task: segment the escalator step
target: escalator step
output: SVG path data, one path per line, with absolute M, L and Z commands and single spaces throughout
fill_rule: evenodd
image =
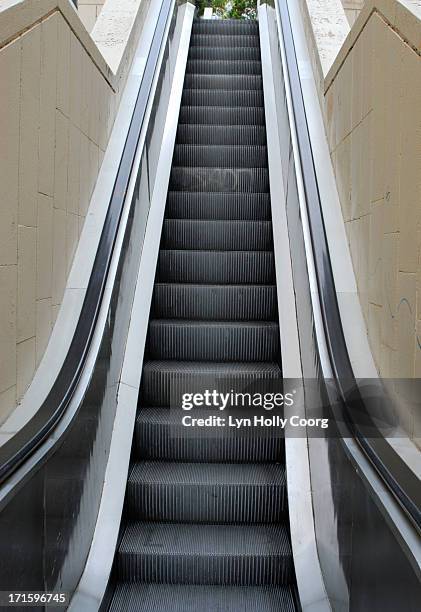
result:
M 192 27 L 193 34 L 201 35 L 212 34 L 221 34 L 231 36 L 244 35 L 253 36 L 258 36 L 259 30 L 257 21 L 251 20 L 224 19 L 222 20 L 212 20 L 210 24 L 208 20 L 195 20 Z
M 235 251 L 217 252 L 211 251 L 161 250 L 159 254 L 157 273 L 157 282 L 203 283 L 208 284 L 271 284 L 275 282 L 274 256 L 272 251 Z
M 124 515 L 113 571 L 116 584 L 109 610 L 113 612 L 194 612 L 198 610 L 218 612 L 291 612 L 295 610 L 293 557 L 289 538 L 284 429 L 272 422 L 266 393 L 283 392 L 268 168 L 261 58 L 258 21 L 247 20 L 195 20 L 192 30 L 154 288 L 132 448 L 132 463 L 127 484 Z M 217 405 L 186 406 L 182 393 L 200 393 L 208 389 L 239 393 L 244 403 L 222 409 Z M 243 421 L 243 427 L 232 427 L 230 418 L 253 418 L 254 413 L 269 419 L 260 427 Z M 251 410 L 247 403 L 256 391 L 265 396 L 265 406 Z M 187 427 L 184 417 L 210 419 L 206 426 Z
M 266 587 L 244 587 L 185 585 L 147 584 L 121 583 L 117 586 L 109 612 L 169 612 L 195 612 L 199 610 L 217 612 L 295 612 L 294 598 L 290 588 L 286 586 Z
M 184 361 L 240 361 L 251 362 L 275 360 L 279 353 L 279 325 L 274 322 L 247 322 L 199 321 L 183 321 L 171 319 L 150 320 L 148 339 L 148 349 L 150 358 L 158 360 L 174 359 Z
M 231 36 L 227 34 L 197 34 L 193 33 L 190 40 L 190 46 L 193 47 L 199 46 L 200 47 L 210 47 L 214 48 L 229 47 L 255 47 L 260 48 L 260 43 L 259 36 L 255 35 L 250 35 L 238 34 L 234 36 Z
M 283 519 L 286 509 L 286 486 L 285 467 L 277 464 L 242 464 L 142 462 L 135 463 L 130 473 L 128 481 L 126 510 L 131 519 L 145 521 L 219 523 L 266 523 L 277 522 Z
M 204 46 L 203 47 L 197 46 L 190 47 L 189 55 L 189 59 L 214 60 L 219 60 L 260 61 L 260 49 L 258 46 L 230 47 L 215 47 L 215 48 Z
M 195 74 L 226 75 L 261 75 L 261 62 L 253 60 L 244 61 L 238 60 L 229 60 L 221 59 L 215 60 L 189 59 L 187 63 L 186 72 L 188 74 Z
M 220 220 L 216 221 L 205 220 L 166 219 L 164 222 L 161 241 L 161 249 L 192 249 L 248 251 L 269 250 L 273 247 L 272 224 L 268 221 L 232 221 Z
M 225 106 L 181 106 L 179 120 L 182 125 L 184 123 L 192 125 L 196 124 L 205 125 L 210 125 L 241 126 L 246 125 L 253 126 L 264 125 L 265 120 L 263 107 Z
M 198 89 L 209 89 L 213 90 L 218 89 L 250 90 L 253 89 L 262 90 L 262 75 L 227 75 L 195 74 L 187 73 L 185 77 L 184 86 L 187 89 L 191 88 Z
M 265 321 L 276 320 L 277 314 L 277 300 L 276 285 L 261 286 L 257 285 L 209 285 L 167 284 L 155 283 L 151 312 L 155 318 L 175 318 L 212 320 L 233 320 L 240 321 L 244 320 Z
M 268 193 L 215 193 L 169 191 L 167 202 L 166 215 L 168 218 L 187 219 L 198 219 L 221 220 L 225 219 L 230 220 L 270 220 L 271 216 L 270 211 L 270 198 Z
M 206 362 L 193 362 L 169 360 L 145 360 L 143 368 L 140 396 L 140 405 L 163 407 L 170 406 L 172 395 L 175 386 L 183 385 L 187 388 L 193 388 L 198 383 L 211 380 L 215 381 L 220 379 L 232 381 L 240 386 L 240 383 L 249 384 L 258 381 L 274 381 L 270 384 L 276 385 L 280 384 L 282 375 L 278 364 L 274 362 L 237 363 L 233 362 L 228 363 Z
M 266 145 L 266 134 L 264 126 L 220 125 L 180 124 L 177 133 L 177 144 L 212 145 Z
M 225 90 L 193 89 L 184 89 L 182 97 L 182 105 L 187 106 L 214 106 L 225 107 L 229 106 L 246 107 L 258 107 L 264 105 L 263 91 L 257 89 L 247 90 L 235 90 L 231 89 Z
M 177 144 L 175 147 L 173 161 L 174 166 L 188 166 L 192 168 L 196 167 L 237 168 L 267 167 L 267 146 L 205 145 Z
M 257 193 L 268 192 L 269 188 L 268 168 L 230 168 L 182 167 L 173 166 L 171 171 L 170 180 L 170 189 L 175 190 L 187 191 L 222 192 L 235 192 Z
M 242 430 L 241 435 L 234 429 L 217 427 L 195 428 L 194 434 L 186 435 L 186 428 L 182 423 L 182 418 L 186 412 L 178 410 L 159 407 L 151 408 L 139 408 L 135 426 L 134 451 L 137 459 L 161 460 L 186 462 L 193 461 L 198 463 L 205 462 L 214 462 L 218 463 L 227 462 L 282 462 L 284 458 L 284 439 L 280 431 L 273 432 L 271 428 L 253 428 Z M 199 412 L 201 417 L 206 418 L 215 414 L 215 410 L 208 410 L 204 409 Z
M 155 583 L 180 584 L 248 585 L 253 586 L 288 584 L 293 574 L 292 553 L 286 528 L 282 525 L 259 525 L 255 526 L 163 524 L 129 522 L 125 529 L 117 555 L 117 574 L 120 581 L 139 581 Z

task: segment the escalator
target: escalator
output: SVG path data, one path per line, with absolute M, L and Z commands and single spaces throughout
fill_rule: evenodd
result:
M 33 397 L 30 414 L 18 407 L 7 428 L 0 428 L 0 610 L 12 592 L 54 593 L 69 612 L 169 611 L 245 612 L 292 610 L 418 610 L 421 590 L 419 481 L 370 422 L 369 397 L 360 394 L 344 332 L 354 323 L 341 310 L 328 240 L 339 242 L 329 219 L 334 181 L 329 151 L 323 152 L 324 130 L 298 3 L 292 0 L 257 2 L 258 20 L 200 20 L 191 0 L 158 0 L 147 4 L 147 15 L 128 76 L 92 202 L 102 202 L 101 218 L 89 215 L 79 243 L 93 245 L 80 288 L 59 344 L 51 340 L 54 365 L 50 380 Z M 283 393 L 297 388 L 297 402 L 270 412 L 209 402 L 183 403 L 206 390 Z M 223 427 L 214 419 L 275 415 L 286 417 L 328 417 L 329 430 L 272 426 Z M 16 608 L 43 612 L 51 608 L 42 598 Z M 195 427 L 187 426 L 184 417 L 201 420 Z M 348 257 L 347 244 L 334 254 Z M 386 395 L 373 398 L 382 406 Z
M 253 428 L 255 433 L 245 436 L 209 430 L 207 436 L 187 436 L 171 406 L 171 384 L 174 378 L 187 384 L 212 376 L 247 380 L 278 379 L 281 375 L 280 347 L 258 23 L 253 21 L 196 21 L 193 26 L 154 289 L 121 535 L 115 558 L 112 611 L 223 610 L 296 610 L 294 570 L 289 532 L 283 440 Z M 199 416 L 206 418 L 213 410 L 202 408 Z

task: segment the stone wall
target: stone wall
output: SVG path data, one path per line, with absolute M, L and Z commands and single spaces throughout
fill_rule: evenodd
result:
M 336 58 L 349 32 L 350 28 L 341 0 L 298 0 L 302 15 L 309 52 L 322 110 L 324 111 L 325 77 Z
M 44 353 L 61 303 L 68 275 L 114 120 L 141 25 L 141 14 L 150 0 L 139 0 L 132 4 L 132 15 L 120 37 L 111 67 L 85 29 L 72 5 L 66 0 L 21 0 L 7 6 L 0 13 L 0 131 L 2 143 L 0 156 L 0 423 L 9 415 L 27 388 Z M 108 47 L 109 54 L 115 47 L 113 42 Z M 104 26 L 102 45 L 107 38 Z
M 102 10 L 104 4 L 104 0 L 78 0 L 78 12 L 81 20 L 88 32 L 92 31 L 97 20 Z

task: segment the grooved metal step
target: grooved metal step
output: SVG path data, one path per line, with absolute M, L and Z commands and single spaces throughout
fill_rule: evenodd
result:
M 256 89 L 261 90 L 263 86 L 262 76 L 258 75 L 208 75 L 187 73 L 185 77 L 184 86 L 187 89 L 191 88 L 198 89 L 229 89 L 240 90 L 238 89 L 249 90 Z
M 270 250 L 273 245 L 271 221 L 263 221 L 190 220 L 182 219 L 165 219 L 163 227 L 161 245 L 162 249 L 225 250 L 232 250 L 236 251 L 247 250 Z
M 184 123 L 206 125 L 224 125 L 228 126 L 241 125 L 248 125 L 253 126 L 264 125 L 265 120 L 263 107 L 225 106 L 181 106 L 180 111 L 179 122 Z
M 191 168 L 197 167 L 234 168 L 267 167 L 267 146 L 206 145 L 176 144 L 174 152 L 173 161 L 174 166 L 188 166 Z
M 172 388 L 176 382 L 185 385 L 187 389 L 199 381 L 210 378 L 221 379 L 228 379 L 233 381 L 252 382 L 263 380 L 272 380 L 276 385 L 281 379 L 281 371 L 278 364 L 274 362 L 237 363 L 233 362 L 228 363 L 207 362 L 193 362 L 169 360 L 145 360 L 143 368 L 140 397 L 140 405 L 165 407 L 170 405 Z
M 189 167 L 173 166 L 171 171 L 170 180 L 170 189 L 175 190 L 200 192 L 198 191 L 213 192 L 233 192 L 260 193 L 269 191 L 269 177 L 267 168 L 223 168 Z
M 179 284 L 166 284 L 156 283 L 154 289 L 151 312 L 155 318 L 175 318 L 212 320 L 235 320 L 239 321 L 256 320 L 261 320 L 265 321 L 276 320 L 277 314 L 277 297 L 275 285 L 264 286 L 254 285 L 201 285 Z
M 214 48 L 229 47 L 255 47 L 260 48 L 260 41 L 258 36 L 239 34 L 235 36 L 231 36 L 226 34 L 197 34 L 193 33 L 190 40 L 190 47 L 210 47 Z
M 228 252 L 161 250 L 159 254 L 157 273 L 157 282 L 201 283 L 210 284 L 271 284 L 275 282 L 275 273 L 273 251 L 232 251 Z
M 225 90 L 193 89 L 184 89 L 182 97 L 182 105 L 189 106 L 213 106 L 226 107 L 230 106 L 245 107 L 258 107 L 264 105 L 263 91 L 255 89 L 251 90 L 235 90 L 231 89 Z
M 212 463 L 135 462 L 129 476 L 127 491 L 126 510 L 131 519 L 146 521 L 217 523 L 270 523 L 282 520 L 286 509 L 286 479 L 284 466 L 276 464 L 240 464 L 228 465 Z
M 266 145 L 266 132 L 264 126 L 244 126 L 240 125 L 232 126 L 220 125 L 180 124 L 177 133 L 177 144 L 210 145 Z
M 150 358 L 160 360 L 174 359 L 184 361 L 215 361 L 219 362 L 240 361 L 250 362 L 275 360 L 279 354 L 279 325 L 274 322 L 249 322 L 187 321 L 161 319 L 149 321 L 148 350 Z
M 260 49 L 258 46 L 230 47 L 215 47 L 215 48 L 204 46 L 203 47 L 197 46 L 190 47 L 189 55 L 189 59 L 214 60 L 232 60 L 247 61 L 251 60 L 260 61 L 261 58 L 260 53 Z
M 253 220 L 270 220 L 270 198 L 268 193 L 215 193 L 169 191 L 167 200 L 166 215 L 170 218 L 186 219 Z
M 229 463 L 240 462 L 284 462 L 284 439 L 279 431 L 273 432 L 271 428 L 251 428 L 242 430 L 240 435 L 236 429 L 218 427 L 196 428 L 193 435 L 186 435 L 186 428 L 182 423 L 182 415 L 179 410 L 157 407 L 141 407 L 138 412 L 135 428 L 134 447 L 135 457 L 139 460 L 159 460 L 202 463 L 203 462 Z M 200 417 L 205 418 L 215 415 L 215 410 L 200 409 Z
M 203 75 L 207 74 L 214 75 L 261 75 L 261 62 L 254 60 L 243 61 L 239 60 L 229 60 L 221 59 L 215 60 L 203 59 L 189 59 L 187 63 L 186 70 L 187 74 L 199 74 Z
M 293 574 L 292 554 L 287 532 L 283 525 L 260 525 L 256 526 L 161 524 L 135 522 L 127 524 L 117 555 L 117 574 L 119 579 L 125 581 L 162 582 L 168 584 L 202 584 L 262 586 L 267 585 L 288 584 Z
M 257 21 L 251 20 L 224 19 L 222 20 L 214 20 L 210 23 L 206 20 L 196 20 L 192 27 L 192 32 L 197 35 L 216 34 L 222 34 L 232 36 L 242 35 L 253 36 L 258 36 L 259 30 Z
M 244 587 L 185 585 L 145 584 L 120 583 L 117 587 L 110 608 L 110 612 L 170 612 L 196 612 L 200 610 L 206 612 L 295 612 L 294 599 L 290 588 L 285 586 L 267 587 Z

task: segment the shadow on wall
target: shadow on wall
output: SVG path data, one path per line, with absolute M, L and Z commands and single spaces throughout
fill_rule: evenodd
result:
M 214 13 L 217 17 L 229 19 L 255 19 L 257 16 L 257 4 L 256 0 L 198 0 L 196 4 L 197 4 L 199 11 L 199 16 L 202 16 L 205 8 L 213 8 Z

